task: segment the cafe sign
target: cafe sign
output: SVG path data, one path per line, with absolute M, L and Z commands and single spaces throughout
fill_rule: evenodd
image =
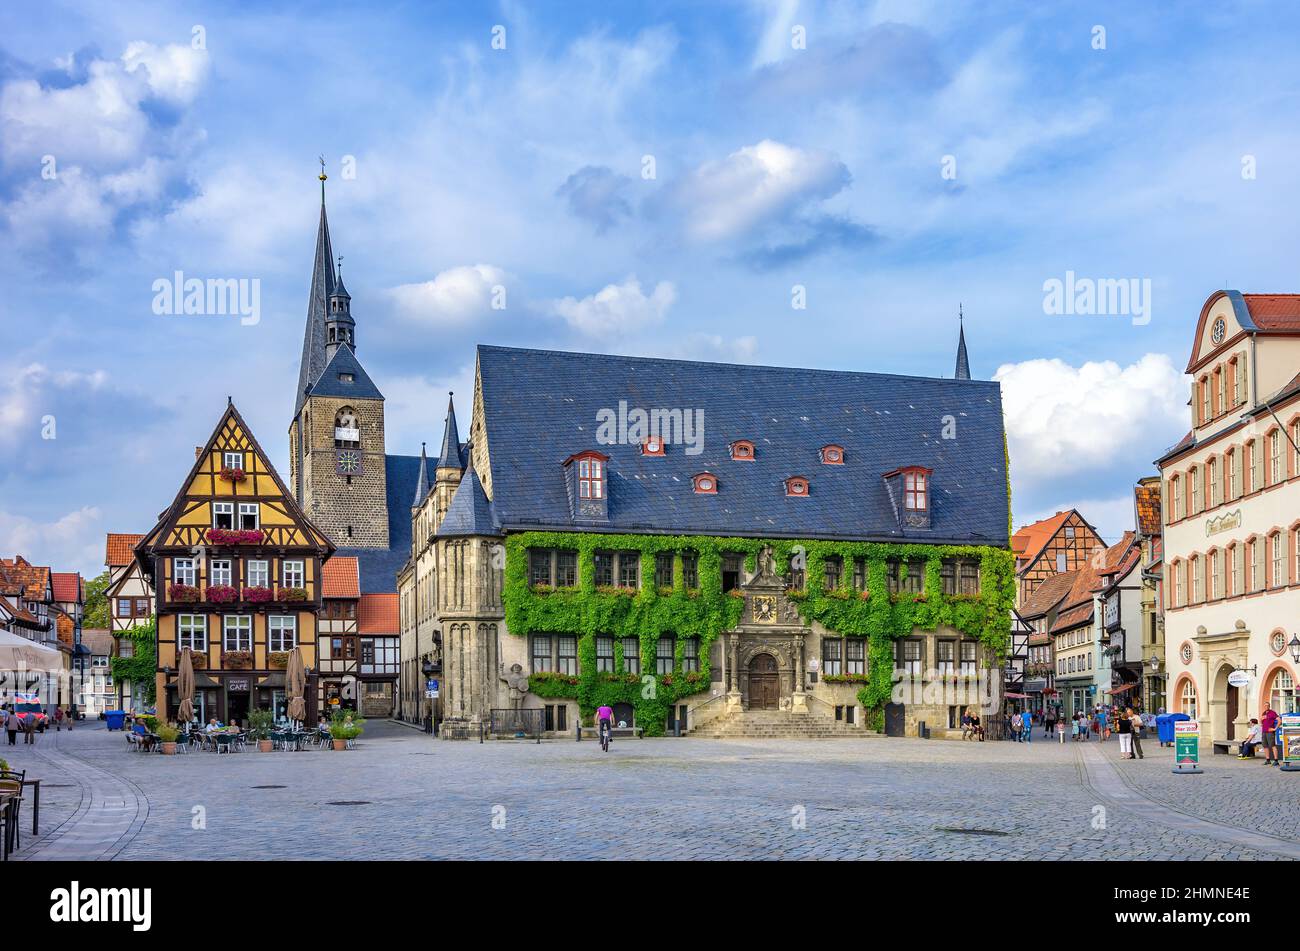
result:
M 242 678 L 232 678 L 227 681 L 227 688 L 228 692 L 243 693 L 249 692 L 249 680 Z

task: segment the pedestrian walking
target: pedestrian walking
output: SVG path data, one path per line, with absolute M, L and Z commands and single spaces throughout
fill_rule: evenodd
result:
M 1144 724 L 1141 715 L 1129 708 L 1128 713 L 1132 727 L 1132 737 L 1131 741 L 1133 754 L 1139 759 L 1143 759 L 1144 756 L 1141 745 L 1141 740 L 1144 729 Z
M 1050 738 L 1056 726 L 1057 720 L 1054 708 L 1048 708 L 1044 713 L 1045 738 Z
M 4 723 L 5 729 L 8 735 L 8 746 L 15 746 L 17 733 L 21 726 L 21 722 L 13 708 L 8 708 L 4 716 Z
M 1120 753 L 1120 759 L 1132 759 L 1134 755 L 1132 751 L 1132 723 L 1127 717 L 1121 716 L 1116 723 L 1116 727 L 1118 734 Z
M 1022 742 L 1022 737 L 1023 723 L 1021 713 L 1015 712 L 1011 718 L 1011 735 L 1015 742 Z
M 1033 715 L 1032 711 L 1026 710 L 1023 715 L 1023 727 L 1024 741 L 1028 743 L 1032 741 L 1033 723 Z
M 64 720 L 64 715 L 62 707 L 57 707 L 55 713 L 56 732 L 61 732 Z
M 35 741 L 36 718 L 34 712 L 29 712 L 23 721 L 24 731 L 24 745 L 34 745 Z
M 1278 714 L 1271 709 L 1271 705 L 1266 701 L 1262 715 L 1259 719 L 1262 732 L 1262 741 L 1266 754 L 1265 765 L 1275 766 L 1280 764 L 1281 757 L 1276 748 L 1276 728 L 1278 720 Z

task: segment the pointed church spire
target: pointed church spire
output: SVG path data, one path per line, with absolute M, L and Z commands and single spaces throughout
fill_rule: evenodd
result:
M 328 316 L 328 302 L 335 290 L 334 260 L 325 205 L 325 182 L 327 178 L 322 157 L 319 178 L 321 185 L 321 201 L 320 218 L 300 367 L 299 381 L 295 401 L 295 417 L 301 411 L 308 390 L 327 366 L 326 341 L 326 320 Z
M 454 468 L 458 470 L 462 468 L 459 437 L 453 401 L 454 392 L 449 392 L 449 400 L 443 444 L 436 468 Z
M 971 380 L 967 350 L 964 334 L 964 317 L 961 304 L 959 302 L 959 341 L 956 360 L 955 379 Z
M 412 504 L 412 508 L 419 508 L 429 493 L 430 485 L 428 478 L 426 448 L 425 443 L 422 444 L 415 496 Z

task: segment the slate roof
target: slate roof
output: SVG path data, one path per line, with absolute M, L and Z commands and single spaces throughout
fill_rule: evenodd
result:
M 341 344 L 321 374 L 310 387 L 309 395 L 314 396 L 383 400 L 384 398 L 365 370 L 361 366 L 351 348 L 346 344 Z M 343 374 L 351 374 L 353 378 L 351 382 L 347 382 L 342 379 Z
M 499 534 L 492 507 L 487 498 L 479 478 L 473 467 L 471 454 L 470 464 L 457 487 L 447 511 L 436 532 L 438 537 L 457 537 Z
M 427 472 L 427 459 L 425 446 L 422 442 L 421 453 L 419 459 L 419 468 L 417 473 L 415 493 L 412 504 L 412 508 L 418 508 L 427 496 L 430 490 L 430 485 Z
M 464 457 L 462 453 L 452 395 L 450 393 L 447 414 L 445 419 L 444 436 L 442 447 L 436 466 L 440 468 L 450 467 L 463 468 L 465 464 Z
M 959 332 L 959 340 L 954 375 L 956 379 L 965 380 L 971 379 L 967 349 L 964 334 L 964 323 Z
M 325 345 L 326 333 L 327 299 L 335 289 L 334 260 L 324 200 L 324 187 L 322 182 L 320 218 L 301 359 L 298 386 L 296 391 L 294 417 L 298 416 L 306 399 L 307 391 L 325 369 L 326 363 Z
M 361 592 L 396 592 L 396 576 L 410 556 L 411 536 L 411 522 L 410 501 L 414 495 L 419 463 L 419 456 L 386 455 L 386 506 L 388 514 L 390 547 L 386 549 L 352 548 L 339 548 L 335 555 L 356 557 L 358 563 Z
M 496 520 L 505 529 L 543 528 L 604 531 L 901 540 L 1008 545 L 1008 498 L 1000 388 L 995 382 L 933 379 L 869 373 L 765 367 L 480 346 L 478 356 Z M 632 408 L 701 410 L 705 419 L 703 451 L 695 456 L 670 441 L 664 457 L 641 456 L 639 445 L 599 445 L 596 436 L 598 410 L 618 408 L 621 400 Z M 574 526 L 562 462 L 576 451 L 596 449 L 609 455 L 608 525 Z M 931 468 L 931 529 L 902 529 L 881 476 L 907 464 Z M 731 461 L 727 444 L 741 437 L 754 440 L 757 458 L 750 462 Z M 717 495 L 694 494 L 691 477 L 707 469 L 718 477 Z M 794 474 L 810 477 L 808 497 L 786 497 L 783 481 Z M 845 447 L 845 465 L 822 465 L 818 450 L 829 443 Z M 954 417 L 957 439 L 941 439 L 945 416 Z

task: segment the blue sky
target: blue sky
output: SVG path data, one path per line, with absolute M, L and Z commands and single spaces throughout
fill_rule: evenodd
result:
M 1219 286 L 1266 293 L 1300 290 L 1294 262 L 1300 74 L 1294 5 L 827 3 L 776 2 L 479 4 L 187 3 L 5 5 L 0 23 L 0 552 L 94 573 L 100 568 L 105 531 L 145 531 L 166 504 L 231 394 L 278 465 L 284 466 L 318 211 L 317 155 L 326 156 L 332 236 L 354 304 L 360 357 L 387 397 L 389 452 L 412 453 L 440 438 L 447 389 L 469 398 L 475 342 L 950 376 L 962 303 L 974 375 L 1004 381 L 1017 523 L 1075 504 L 1110 539 L 1131 525 L 1131 485 L 1186 428 L 1184 367 L 1199 306 Z M 180 270 L 188 277 L 259 280 L 260 321 L 153 313 L 153 282 Z M 1043 283 L 1077 276 L 1150 280 L 1151 318 L 1045 315 Z M 506 308 L 491 308 L 492 287 L 506 288 Z M 807 309 L 790 307 L 795 285 L 805 288 Z

